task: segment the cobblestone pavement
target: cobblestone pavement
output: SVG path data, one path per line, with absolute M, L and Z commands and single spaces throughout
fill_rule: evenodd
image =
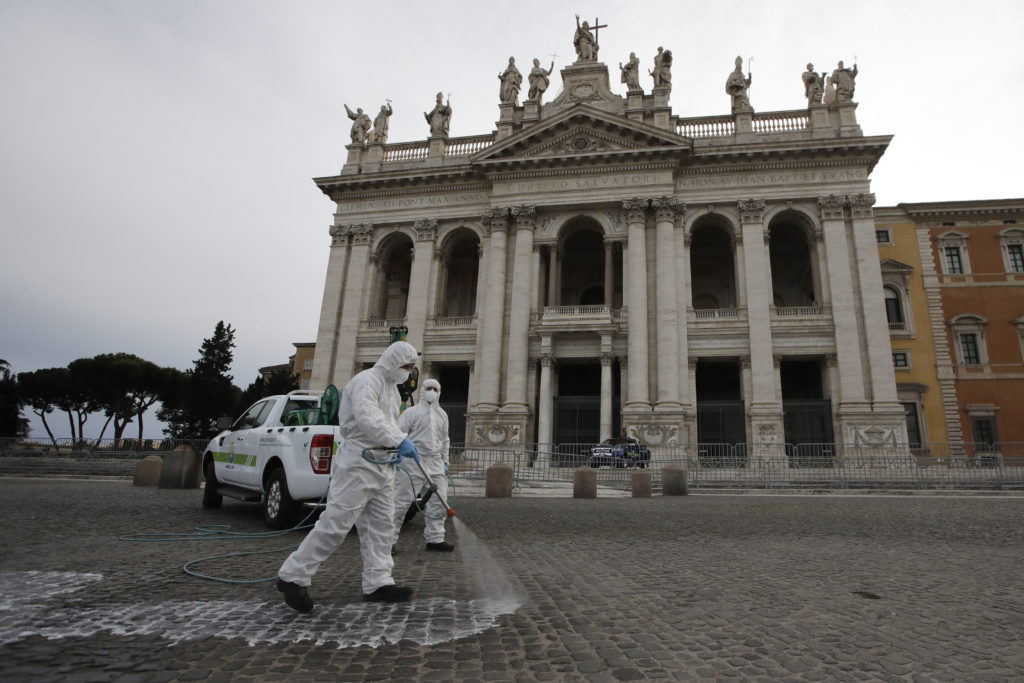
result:
M 216 554 L 288 546 L 300 537 L 145 543 L 119 540 L 125 533 L 190 531 L 197 524 L 225 523 L 241 531 L 264 531 L 258 508 L 228 501 L 220 511 L 200 508 L 200 492 L 134 488 L 129 482 L 0 479 L 0 510 L 4 523 L 0 561 L 0 681 L 337 681 L 380 680 L 466 681 L 791 680 L 1019 680 L 1024 674 L 1024 601 L 1019 573 L 1024 562 L 1024 497 L 697 496 L 649 499 L 522 497 L 504 500 L 463 497 L 454 504 L 464 527 L 448 536 L 460 546 L 454 555 L 423 551 L 422 523 L 404 531 L 396 558 L 396 579 L 417 589 L 410 605 L 382 606 L 360 602 L 358 540 L 353 536 L 326 562 L 310 590 L 318 606 L 311 615 L 293 614 L 270 584 L 224 585 L 186 575 L 180 567 L 190 560 Z M 286 553 L 281 552 L 206 562 L 198 570 L 239 577 L 273 576 Z

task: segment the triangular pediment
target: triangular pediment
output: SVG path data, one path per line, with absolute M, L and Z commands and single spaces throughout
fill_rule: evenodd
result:
M 482 150 L 472 161 L 481 164 L 518 160 L 532 160 L 571 159 L 576 157 L 634 155 L 639 153 L 688 152 L 692 149 L 692 140 L 669 131 L 583 105 L 577 105 L 550 118 L 530 125 L 524 130 Z
M 893 272 L 910 273 L 914 271 L 914 267 L 894 259 L 887 258 L 880 261 L 880 268 L 882 272 Z

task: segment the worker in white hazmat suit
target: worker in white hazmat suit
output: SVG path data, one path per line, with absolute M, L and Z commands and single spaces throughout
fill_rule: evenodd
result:
M 354 524 L 357 529 L 363 564 L 362 589 L 367 601 L 405 602 L 411 597 L 412 588 L 396 586 L 392 576 L 393 562 L 390 551 L 394 534 L 394 486 L 396 469 L 394 464 L 373 464 L 362 457 L 363 450 L 372 447 L 396 448 L 400 457 L 418 458 L 417 450 L 398 425 L 400 396 L 396 385 L 405 382 L 416 363 L 418 354 L 414 347 L 406 342 L 396 342 L 387 348 L 374 366 L 357 374 L 345 387 L 339 403 L 338 414 L 342 443 L 333 458 L 326 508 L 313 528 L 298 548 L 286 560 L 279 570 L 277 585 L 289 606 L 301 612 L 310 612 L 314 606 L 307 589 L 320 565 L 342 542 Z M 383 459 L 383 454 L 376 454 L 374 459 Z
M 454 545 L 445 542 L 445 522 L 447 512 L 440 499 L 447 500 L 448 483 L 446 469 L 449 463 L 449 451 L 450 445 L 448 416 L 439 404 L 441 386 L 437 380 L 429 379 L 422 383 L 420 391 L 420 403 L 404 411 L 399 419 L 399 425 L 418 449 L 422 467 L 437 486 L 437 495 L 432 495 L 425 506 L 425 531 L 426 549 L 433 551 L 453 551 Z M 403 468 L 410 476 L 400 472 L 396 478 L 394 543 L 397 541 L 405 516 L 417 492 L 421 490 L 426 480 L 418 467 L 411 463 Z

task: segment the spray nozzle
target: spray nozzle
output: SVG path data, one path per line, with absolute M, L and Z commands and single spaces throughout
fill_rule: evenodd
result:
M 452 508 L 448 508 L 447 513 L 448 517 L 455 517 L 456 513 L 454 509 Z

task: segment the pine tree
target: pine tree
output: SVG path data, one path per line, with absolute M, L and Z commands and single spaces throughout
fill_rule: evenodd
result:
M 193 362 L 194 368 L 179 376 L 176 388 L 168 394 L 157 417 L 167 423 L 165 432 L 169 437 L 176 438 L 207 439 L 216 434 L 216 422 L 219 417 L 233 415 L 240 390 L 233 385 L 233 377 L 228 373 L 233 360 L 234 337 L 235 329 L 219 320 L 212 337 L 204 339 L 199 351 L 199 358 Z

